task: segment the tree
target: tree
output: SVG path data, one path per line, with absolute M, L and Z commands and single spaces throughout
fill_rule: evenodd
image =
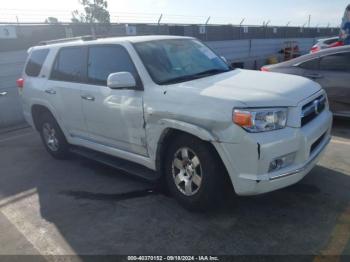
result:
M 55 24 L 59 23 L 58 19 L 54 17 L 49 17 L 45 20 L 45 23 L 54 24 Z
M 79 0 L 80 4 L 83 6 L 84 10 L 83 14 L 77 10 L 72 11 L 72 16 L 73 16 L 71 20 L 73 23 L 100 23 L 109 24 L 110 22 L 110 15 L 108 10 L 107 9 L 108 5 L 106 0 Z

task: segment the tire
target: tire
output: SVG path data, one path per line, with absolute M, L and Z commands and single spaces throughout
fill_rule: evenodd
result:
M 40 115 L 40 122 L 39 131 L 44 145 L 46 149 L 54 158 L 59 159 L 67 159 L 69 156 L 69 145 L 61 129 L 54 118 L 50 113 L 46 112 Z
M 167 185 L 171 195 L 181 204 L 190 211 L 204 211 L 213 209 L 223 197 L 225 178 L 226 174 L 222 164 L 215 151 L 210 144 L 192 136 L 186 135 L 181 135 L 170 145 L 167 151 L 165 163 L 165 174 Z

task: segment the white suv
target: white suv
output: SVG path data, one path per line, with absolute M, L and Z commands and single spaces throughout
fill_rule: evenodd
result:
M 17 82 L 22 99 L 25 118 L 40 133 L 45 146 L 49 153 L 56 158 L 65 158 L 70 150 L 152 180 L 164 178 L 170 191 L 184 206 L 194 209 L 203 209 L 216 202 L 225 183 L 231 183 L 237 195 L 255 195 L 279 189 L 297 183 L 313 168 L 330 139 L 332 118 L 325 93 L 318 84 L 302 77 L 237 69 L 233 70 L 207 46 L 194 38 L 163 36 L 141 36 L 98 39 L 85 38 L 51 42 L 31 48 L 22 78 Z

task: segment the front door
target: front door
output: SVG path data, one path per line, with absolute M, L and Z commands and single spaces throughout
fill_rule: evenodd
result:
M 142 85 L 134 65 L 126 49 L 120 45 L 99 45 L 89 47 L 88 56 L 87 84 L 83 86 L 82 94 L 83 102 L 83 110 L 85 117 L 90 138 L 93 142 L 141 155 L 147 156 L 146 135 L 144 126 L 143 107 L 143 92 L 141 88 L 123 89 L 110 89 L 107 85 L 107 78 L 109 74 L 117 72 L 129 72 L 133 74 L 137 82 L 139 87 Z

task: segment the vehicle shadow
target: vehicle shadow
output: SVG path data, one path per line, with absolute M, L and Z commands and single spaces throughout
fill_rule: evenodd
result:
M 341 117 L 334 117 L 333 122 L 333 127 L 332 134 L 335 136 L 344 138 L 349 139 L 350 137 L 350 120 L 349 118 Z
M 47 188 L 37 187 L 42 217 L 54 224 L 64 238 L 77 254 L 211 254 L 215 255 L 230 254 L 238 255 L 247 254 L 318 254 L 327 244 L 329 237 L 337 222 L 337 218 L 349 204 L 350 177 L 342 173 L 319 166 L 314 169 L 310 175 L 298 184 L 285 189 L 268 194 L 252 197 L 230 197 L 217 211 L 204 213 L 192 213 L 182 208 L 173 199 L 150 190 L 149 185 L 143 189 L 130 189 L 113 192 L 83 188 L 83 191 L 61 191 L 57 187 L 56 194 L 47 194 Z M 99 165 L 95 167 L 100 176 L 105 176 L 106 168 Z M 118 183 L 122 176 L 115 176 L 109 178 Z

